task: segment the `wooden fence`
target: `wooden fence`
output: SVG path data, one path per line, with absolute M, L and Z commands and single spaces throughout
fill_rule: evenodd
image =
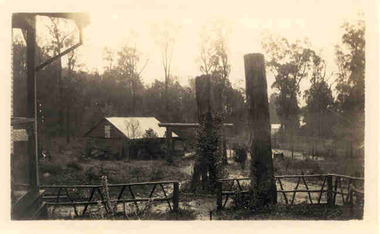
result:
M 134 203 L 137 211 L 139 211 L 139 203 L 144 202 L 166 201 L 170 210 L 178 211 L 179 195 L 179 181 L 161 181 L 157 182 L 148 182 L 124 184 L 108 184 L 108 196 L 104 191 L 103 185 L 48 185 L 40 186 L 40 188 L 45 189 L 46 192 L 43 198 L 48 206 L 53 206 L 53 213 L 57 206 L 72 206 L 76 216 L 84 216 L 88 210 L 89 206 L 94 205 L 103 204 L 105 209 L 108 210 L 106 203 L 109 202 L 117 204 L 123 204 L 124 212 L 125 212 L 125 203 Z
M 364 182 L 363 178 L 332 174 L 325 174 L 321 175 L 291 175 L 277 176 L 275 177 L 278 196 L 277 197 L 277 203 L 288 205 L 301 204 L 326 204 L 330 206 L 339 205 L 346 205 L 346 204 L 362 206 L 364 194 L 363 190 Z M 217 209 L 223 209 L 227 204 L 230 197 L 234 197 L 238 194 L 243 195 L 249 193 L 250 178 L 234 178 L 232 179 L 223 179 L 219 180 L 217 188 Z

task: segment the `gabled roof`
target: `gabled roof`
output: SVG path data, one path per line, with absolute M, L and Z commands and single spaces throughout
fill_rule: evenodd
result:
M 159 122 L 156 118 L 152 117 L 106 117 L 105 119 L 109 122 L 128 138 L 131 139 L 141 139 L 148 129 L 153 129 L 159 138 L 165 138 L 165 134 L 166 128 L 164 127 L 159 127 Z M 178 135 L 172 132 L 172 137 L 178 137 Z

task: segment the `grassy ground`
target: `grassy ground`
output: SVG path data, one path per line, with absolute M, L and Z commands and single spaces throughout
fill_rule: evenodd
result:
M 42 185 L 63 184 L 100 184 L 102 175 L 108 176 L 108 182 L 112 184 L 117 183 L 127 183 L 152 181 L 173 180 L 181 181 L 190 179 L 189 174 L 182 168 L 189 168 L 192 162 L 191 160 L 182 160 L 176 159 L 174 164 L 170 165 L 162 160 L 142 160 L 138 161 L 118 160 L 103 160 L 86 158 L 81 156 L 82 152 L 84 151 L 83 142 L 73 140 L 71 144 L 60 150 L 52 150 L 50 158 L 40 159 L 40 182 Z
M 253 211 L 242 210 L 226 209 L 218 212 L 214 219 L 223 220 L 342 220 L 357 219 L 361 219 L 362 215 L 360 211 L 354 210 L 348 207 L 342 207 L 338 206 L 332 207 L 322 206 L 300 205 L 290 206 L 278 205 L 270 209 L 258 211 L 253 212 Z
M 83 139 L 75 139 L 68 145 L 56 141 L 57 147 L 52 150 L 50 158 L 40 159 L 40 181 L 41 185 L 66 184 L 101 184 L 101 175 L 107 175 L 109 184 L 155 181 L 176 180 L 183 182 L 191 180 L 193 157 L 179 158 L 175 159 L 174 164 L 170 165 L 161 160 L 149 161 L 106 160 L 92 159 L 81 157 L 81 153 L 85 150 Z M 228 209 L 214 214 L 214 219 L 333 219 L 347 219 L 356 217 L 345 209 L 339 208 L 313 207 L 309 205 L 287 207 L 280 205 L 268 211 L 253 213 L 249 211 Z M 334 159 L 326 158 L 325 160 L 297 159 L 292 160 L 287 157 L 283 160 L 274 160 L 275 175 L 296 174 L 312 174 L 335 173 L 350 175 L 360 174 L 362 169 L 362 162 L 358 159 Z M 206 196 L 205 194 L 197 195 L 186 194 L 182 188 L 187 186 L 181 186 L 180 213 L 168 212 L 167 207 L 163 208 L 159 206 L 152 209 L 144 214 L 130 214 L 127 219 L 162 220 L 174 220 L 209 219 L 209 211 L 216 211 L 216 197 L 212 195 Z M 249 177 L 249 158 L 244 167 L 230 159 L 226 168 L 229 178 Z M 125 219 L 126 217 L 119 213 L 112 218 L 118 219 Z M 95 215 L 94 219 L 100 218 Z

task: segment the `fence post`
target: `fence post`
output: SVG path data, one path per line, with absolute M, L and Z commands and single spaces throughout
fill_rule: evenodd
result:
M 333 179 L 331 175 L 327 175 L 327 190 L 328 188 L 327 195 L 327 202 L 328 206 L 333 206 L 334 201 L 333 200 L 333 182 L 332 178 Z
M 173 192 L 173 209 L 176 213 L 179 209 L 179 182 L 174 182 L 173 185 L 174 185 Z
M 223 182 L 219 181 L 216 183 L 217 189 L 216 188 L 217 196 L 217 210 L 221 210 L 223 208 L 222 205 L 222 183 Z

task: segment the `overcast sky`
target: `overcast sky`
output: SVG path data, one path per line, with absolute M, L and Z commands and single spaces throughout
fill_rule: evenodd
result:
M 145 84 L 149 84 L 155 79 L 164 80 L 164 73 L 160 56 L 160 50 L 155 41 L 152 34 L 152 25 L 164 19 L 170 20 L 181 26 L 180 34 L 175 44 L 172 65 L 172 74 L 179 77 L 180 84 L 188 84 L 188 78 L 196 76 L 200 74 L 198 61 L 200 40 L 199 36 L 202 26 L 208 23 L 210 19 L 222 19 L 230 25 L 229 39 L 228 44 L 231 67 L 230 80 L 234 86 L 244 87 L 244 71 L 243 56 L 248 53 L 263 52 L 261 46 L 261 35 L 265 31 L 283 36 L 291 41 L 308 37 L 315 50 L 321 52 L 322 56 L 327 60 L 329 73 L 337 70 L 334 61 L 334 46 L 340 42 L 343 31 L 340 27 L 344 21 L 356 19 L 359 13 L 363 11 L 363 2 L 358 0 L 312 1 L 298 1 L 294 0 L 282 1 L 242 1 L 238 0 L 221 2 L 222 1 L 150 1 L 121 1 L 117 3 L 111 1 L 109 5 L 88 4 L 83 8 L 90 14 L 91 24 L 84 31 L 84 44 L 79 50 L 81 62 L 91 71 L 95 69 L 101 72 L 104 66 L 103 57 L 103 48 L 107 46 L 116 50 L 128 41 L 128 36 L 132 30 L 137 36 L 135 41 L 137 49 L 141 51 L 144 59 L 149 58 L 149 62 L 142 74 L 142 78 Z M 274 80 L 273 76 L 268 72 L 268 89 L 269 93 L 273 92 L 270 87 Z M 307 81 L 302 86 L 303 90 L 308 87 Z

